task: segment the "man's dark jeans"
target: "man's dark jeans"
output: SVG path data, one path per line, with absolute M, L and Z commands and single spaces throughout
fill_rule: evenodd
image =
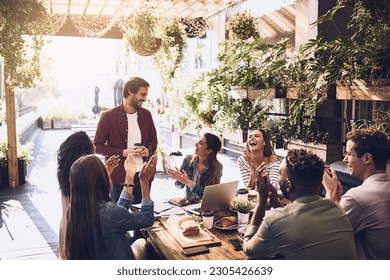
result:
M 135 174 L 134 183 L 135 186 L 133 191 L 134 199 L 133 204 L 136 204 L 141 203 L 142 195 L 139 177 L 139 172 L 138 172 Z M 117 202 L 123 189 L 123 185 L 113 184 L 113 188 L 111 193 L 111 197 L 113 201 Z M 149 191 L 151 187 L 151 183 L 149 186 Z

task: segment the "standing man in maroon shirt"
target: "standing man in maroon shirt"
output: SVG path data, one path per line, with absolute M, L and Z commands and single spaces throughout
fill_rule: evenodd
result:
M 131 77 L 126 83 L 123 90 L 123 102 L 118 106 L 103 113 L 99 121 L 94 139 L 94 143 L 96 147 L 96 152 L 103 155 L 108 159 L 111 155 L 120 155 L 121 161 L 111 174 L 113 189 L 111 193 L 111 197 L 114 201 L 118 201 L 120 194 L 122 190 L 125 177 L 124 162 L 128 154 L 132 154 L 136 157 L 137 167 L 137 171 L 134 182 L 134 189 L 133 193 L 134 197 L 134 203 L 140 203 L 142 198 L 139 177 L 139 172 L 142 166 L 154 153 L 157 147 L 157 134 L 151 114 L 148 110 L 141 106 L 147 99 L 149 83 L 140 77 Z

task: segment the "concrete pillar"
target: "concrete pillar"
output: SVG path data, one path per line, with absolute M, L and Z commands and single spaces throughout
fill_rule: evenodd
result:
M 295 4 L 296 13 L 295 41 L 295 49 L 298 50 L 300 46 L 306 43 L 311 39 L 315 39 L 318 33 L 318 29 L 316 25 L 311 24 L 316 21 L 318 17 L 318 9 L 319 5 L 318 0 L 297 0 Z

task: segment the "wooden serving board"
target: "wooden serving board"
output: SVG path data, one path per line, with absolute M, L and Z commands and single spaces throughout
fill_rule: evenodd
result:
M 209 231 L 207 230 L 200 229 L 200 231 L 199 235 L 193 236 L 184 236 L 178 226 L 174 223 L 172 224 L 167 222 L 168 219 L 169 218 L 165 217 L 160 219 L 161 222 L 167 230 L 174 238 L 180 245 L 183 249 L 186 248 L 199 246 L 204 245 L 217 245 L 221 244 L 221 240 L 219 239 Z

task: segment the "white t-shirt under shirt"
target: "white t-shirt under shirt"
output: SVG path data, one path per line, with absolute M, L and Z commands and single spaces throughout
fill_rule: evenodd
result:
M 133 114 L 127 114 L 128 126 L 128 136 L 127 147 L 133 147 L 135 143 L 141 143 L 141 132 L 138 123 L 137 118 L 138 120 L 138 112 L 137 112 Z M 137 172 L 138 170 L 139 172 L 143 165 L 143 161 L 142 157 L 137 157 L 135 158 L 137 167 Z

